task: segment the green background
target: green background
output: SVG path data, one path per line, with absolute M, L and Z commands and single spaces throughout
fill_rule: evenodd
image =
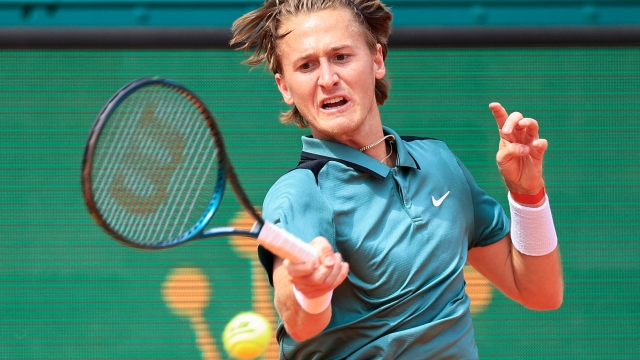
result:
M 183 266 L 200 267 L 208 277 L 214 293 L 204 315 L 218 344 L 223 327 L 235 313 L 251 309 L 250 262 L 238 256 L 226 239 L 210 240 L 161 251 L 147 252 L 123 246 L 109 238 L 87 215 L 80 191 L 80 169 L 85 140 L 97 114 L 109 97 L 124 84 L 140 76 L 159 75 L 179 81 L 199 94 L 217 116 L 236 169 L 253 202 L 260 205 L 271 183 L 297 163 L 303 130 L 278 124 L 277 113 L 285 108 L 271 76 L 260 68 L 251 71 L 240 63 L 243 53 L 222 51 L 0 51 L 0 358 L 151 358 L 200 359 L 189 322 L 168 310 L 159 290 L 170 269 Z M 519 111 L 540 121 L 541 135 L 550 142 L 545 165 L 545 175 L 563 257 L 566 290 L 563 308 L 553 312 L 537 312 L 525 309 L 494 290 L 491 304 L 482 312 L 473 315 L 477 341 L 482 359 L 586 359 L 640 359 L 640 200 L 640 48 L 535 48 L 531 49 L 465 49 L 391 50 L 387 65 L 392 87 L 390 99 L 382 108 L 383 122 L 401 134 L 433 137 L 445 140 L 471 171 L 481 186 L 506 206 L 506 193 L 494 162 L 499 137 L 487 103 L 498 100 L 510 111 Z M 216 221 L 224 224 L 240 209 L 229 192 Z

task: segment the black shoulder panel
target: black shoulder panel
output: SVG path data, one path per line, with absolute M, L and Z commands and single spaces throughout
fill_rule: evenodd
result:
M 440 141 L 440 140 L 433 138 L 424 137 L 408 136 L 401 136 L 401 139 L 406 142 L 410 142 L 420 140 L 433 140 Z
M 319 173 L 322 169 L 331 159 L 327 158 L 323 158 L 319 159 L 313 158 L 308 157 L 303 153 L 299 162 L 296 168 L 289 170 L 289 172 L 298 169 L 305 169 L 309 170 L 313 173 L 316 180 L 316 184 L 318 183 L 318 179 Z
M 297 169 L 307 169 L 313 172 L 316 179 L 316 184 L 318 181 L 318 174 L 327 163 L 331 161 L 335 161 L 358 171 L 365 172 L 376 178 L 380 180 L 384 180 L 384 177 L 369 169 L 363 166 L 345 160 L 334 158 L 324 156 L 306 152 L 303 151 L 301 154 L 301 159 L 297 167 L 293 169 L 289 170 L 290 171 Z

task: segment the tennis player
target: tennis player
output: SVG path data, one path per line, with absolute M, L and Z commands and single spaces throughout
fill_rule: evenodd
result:
M 498 102 L 488 105 L 498 126 L 499 144 L 496 162 L 508 189 L 511 221 L 498 203 L 479 188 L 465 167 L 443 142 L 432 139 L 402 136 L 382 124 L 379 108 L 388 97 L 385 62 L 392 15 L 379 0 L 267 0 L 262 7 L 241 17 L 235 22 L 233 43 L 254 51 L 246 62 L 252 66 L 265 62 L 275 75 L 276 86 L 291 109 L 280 116 L 282 122 L 310 128 L 311 136 L 303 137 L 300 165 L 281 177 L 268 192 L 263 205 L 263 217 L 313 245 L 319 256 L 312 261 L 295 265 L 258 248 L 259 255 L 275 290 L 275 304 L 281 319 L 276 333 L 283 359 L 478 359 L 462 268 L 468 262 L 510 298 L 533 310 L 557 309 L 563 301 L 563 284 L 557 239 L 542 176 L 542 161 L 548 142 L 538 136 L 538 122 L 516 112 L 509 114 Z

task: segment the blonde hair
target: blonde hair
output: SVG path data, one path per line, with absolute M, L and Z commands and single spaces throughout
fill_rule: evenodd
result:
M 277 43 L 280 38 L 286 35 L 278 34 L 278 28 L 284 21 L 302 13 L 309 13 L 326 9 L 337 8 L 349 9 L 360 26 L 366 42 L 373 54 L 376 50 L 376 45 L 381 44 L 383 59 L 387 57 L 388 49 L 387 41 L 391 30 L 392 15 L 387 7 L 378 0 L 265 0 L 263 6 L 242 16 L 234 22 L 232 28 L 233 36 L 230 45 L 241 44 L 239 48 L 248 51 L 253 48 L 253 53 L 242 63 L 256 67 L 264 61 L 266 66 L 275 74 L 281 72 L 278 54 Z M 295 105 L 292 109 L 280 114 L 280 121 L 285 124 L 292 123 L 301 128 L 306 128 L 308 125 Z M 387 79 L 376 79 L 375 86 L 375 97 L 378 105 L 383 105 L 387 98 L 390 85 Z

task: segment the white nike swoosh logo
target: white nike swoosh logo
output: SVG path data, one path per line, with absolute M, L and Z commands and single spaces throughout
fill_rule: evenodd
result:
M 450 191 L 447 192 L 447 193 L 442 196 L 442 197 L 437 200 L 432 195 L 432 202 L 434 206 L 439 207 L 445 199 L 450 193 Z

